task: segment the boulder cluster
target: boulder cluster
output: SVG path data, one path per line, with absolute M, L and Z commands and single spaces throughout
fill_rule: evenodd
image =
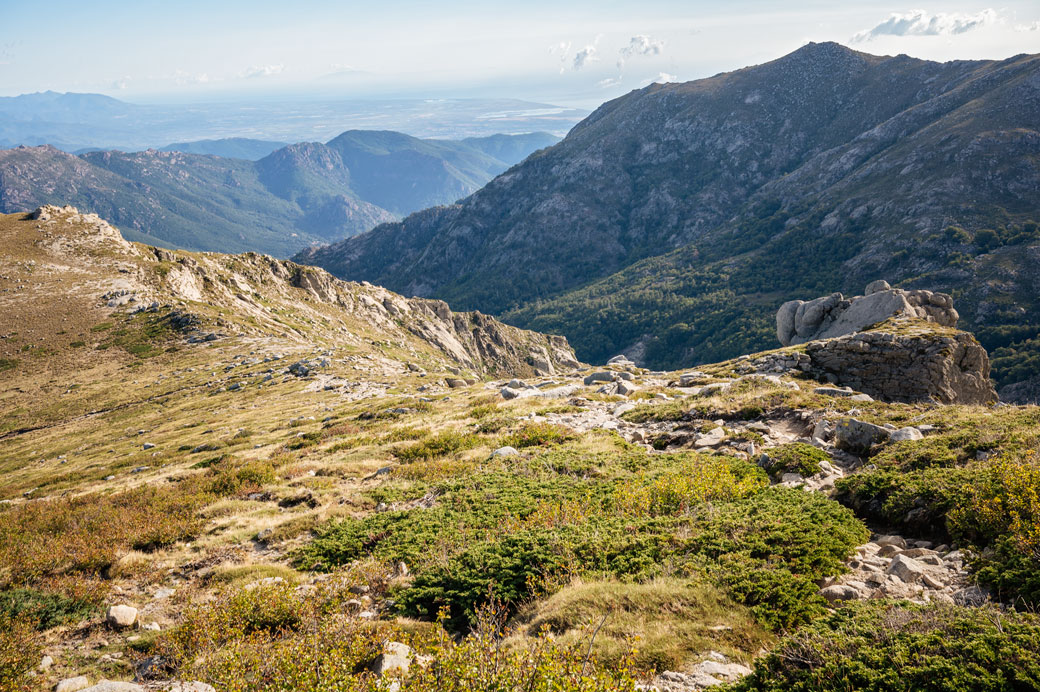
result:
M 865 295 L 846 299 L 840 292 L 808 301 L 794 300 L 783 304 L 777 314 L 777 337 L 784 346 L 801 344 L 816 340 L 832 338 L 861 331 L 893 317 L 906 317 L 930 321 L 946 327 L 955 327 L 959 316 L 949 295 L 925 290 L 892 289 L 885 280 L 871 282 L 865 289 Z

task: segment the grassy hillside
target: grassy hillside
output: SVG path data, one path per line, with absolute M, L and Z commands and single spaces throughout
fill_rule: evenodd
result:
M 320 271 L 258 256 L 171 252 L 125 242 L 114 229 L 94 217 L 51 208 L 44 218 L 0 216 L 0 410 L 0 682 L 8 690 L 48 689 L 64 678 L 203 681 L 223 690 L 379 690 L 396 680 L 413 692 L 518 689 L 632 691 L 636 681 L 691 686 L 706 677 L 740 690 L 1030 689 L 1039 682 L 1038 558 L 1038 408 L 891 403 L 839 396 L 793 370 L 776 377 L 749 374 L 756 357 L 718 363 L 694 372 L 657 373 L 621 363 L 589 381 L 558 358 L 553 376 L 538 376 L 525 354 L 559 343 L 370 286 L 339 282 Z M 835 424 L 849 418 L 918 434 L 851 453 L 840 447 Z M 126 628 L 104 621 L 109 605 L 130 605 L 139 624 Z M 521 396 L 508 400 L 498 392 L 514 374 L 540 387 Z M 405 657 L 407 670 L 391 667 L 385 652 Z

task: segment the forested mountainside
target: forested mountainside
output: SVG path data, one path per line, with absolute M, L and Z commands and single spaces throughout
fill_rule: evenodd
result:
M 557 138 L 543 133 L 469 139 L 465 142 L 448 140 L 423 140 L 392 131 L 347 131 L 326 144 L 315 142 L 283 146 L 255 161 L 179 151 L 94 151 L 75 156 L 49 146 L 0 149 L 0 212 L 28 211 L 44 203 L 70 203 L 113 220 L 130 239 L 185 249 L 231 252 L 258 251 L 284 258 L 309 245 L 342 239 L 426 206 L 453 202 L 467 195 L 523 157 Z M 246 141 L 225 140 L 219 150 L 251 152 Z
M 729 357 L 775 343 L 770 319 L 781 302 L 835 289 L 850 294 L 877 277 L 905 287 L 926 286 L 956 295 L 962 319 L 995 354 L 995 375 L 1005 387 L 1024 380 L 1040 361 L 1037 271 L 1040 248 L 1040 58 L 1028 54 L 1001 61 L 930 62 L 904 56 L 874 56 L 827 43 L 810 44 L 776 61 L 684 84 L 655 84 L 602 105 L 559 143 L 507 171 L 460 204 L 423 211 L 351 239 L 298 256 L 340 276 L 373 281 L 404 293 L 441 297 L 461 307 L 485 310 L 519 324 L 567 334 L 581 356 L 592 361 L 622 350 L 652 367 L 679 366 Z

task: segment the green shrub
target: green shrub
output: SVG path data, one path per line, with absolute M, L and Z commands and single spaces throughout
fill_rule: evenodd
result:
M 19 618 L 25 618 L 34 623 L 38 630 L 45 630 L 69 622 L 77 622 L 90 616 L 97 608 L 97 604 L 88 599 L 70 597 L 60 594 L 51 593 L 25 588 L 0 591 L 0 618 L 7 618 L 9 622 Z
M 797 473 L 807 478 L 820 472 L 820 462 L 830 460 L 829 455 L 824 451 L 812 445 L 804 443 L 795 442 L 778 446 L 768 451 L 769 460 L 766 470 L 772 478 L 779 479 L 786 473 Z
M 42 650 L 42 641 L 31 620 L 24 617 L 12 617 L 4 612 L 0 612 L 0 690 L 7 692 L 28 692 L 39 689 L 39 681 L 33 677 L 32 673 L 40 661 Z
M 753 674 L 728 688 L 734 692 L 889 692 L 893 690 L 912 690 L 921 692 L 1023 690 L 1040 689 L 1040 620 L 1035 615 L 1003 611 L 988 607 L 967 608 L 938 604 L 923 606 L 901 603 L 871 601 L 852 604 L 810 624 L 781 642 L 772 652 L 757 661 Z
M 403 462 L 410 462 L 433 459 L 456 454 L 476 446 L 480 443 L 480 439 L 477 435 L 463 433 L 455 431 L 447 431 L 438 434 L 409 446 L 400 447 L 394 450 L 394 455 Z
M 567 428 L 554 424 L 542 422 L 543 423 L 527 423 L 518 430 L 503 437 L 500 441 L 501 446 L 511 446 L 518 449 L 539 446 L 552 446 L 576 439 L 576 435 Z

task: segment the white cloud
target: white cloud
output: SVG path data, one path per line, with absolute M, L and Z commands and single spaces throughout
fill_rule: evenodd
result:
M 623 80 L 619 77 L 615 78 L 607 78 L 602 80 L 597 83 L 597 86 L 601 88 L 608 88 L 620 85 Z
M 119 90 L 126 90 L 132 78 L 129 76 L 123 76 L 122 78 L 116 79 L 112 81 L 112 87 Z
M 1040 21 L 1036 21 L 1031 24 L 1025 25 L 1015 25 L 1014 29 L 1019 32 L 1023 32 L 1040 31 Z
M 284 71 L 284 64 L 272 64 L 270 65 L 258 65 L 252 66 L 241 72 L 238 76 L 245 79 L 256 78 L 260 78 L 274 76 L 280 74 Z
M 636 35 L 630 39 L 630 43 L 620 49 L 617 64 L 618 70 L 622 69 L 626 61 L 633 56 L 644 56 L 659 55 L 663 51 L 664 41 L 654 39 L 646 35 Z
M 852 37 L 852 41 L 857 42 L 869 41 L 881 36 L 948 36 L 961 34 L 999 22 L 998 12 L 989 8 L 974 14 L 956 13 L 942 13 L 930 14 L 925 10 L 916 9 L 905 13 L 892 13 L 889 18 L 870 29 L 859 32 Z
M 563 75 L 566 71 L 572 44 L 569 42 L 561 42 L 548 48 L 549 54 L 559 54 L 559 73 Z
M 591 44 L 587 45 L 576 53 L 573 59 L 573 70 L 580 70 L 588 64 L 599 60 L 597 53 L 597 49 L 596 45 Z
M 190 73 L 179 69 L 173 73 L 173 81 L 178 85 L 206 84 L 211 80 L 206 73 L 196 74 Z
M 659 72 L 657 76 L 652 78 L 646 79 L 640 84 L 643 86 L 647 86 L 654 83 L 661 83 L 661 84 L 674 82 L 678 82 L 678 76 L 664 72 Z

